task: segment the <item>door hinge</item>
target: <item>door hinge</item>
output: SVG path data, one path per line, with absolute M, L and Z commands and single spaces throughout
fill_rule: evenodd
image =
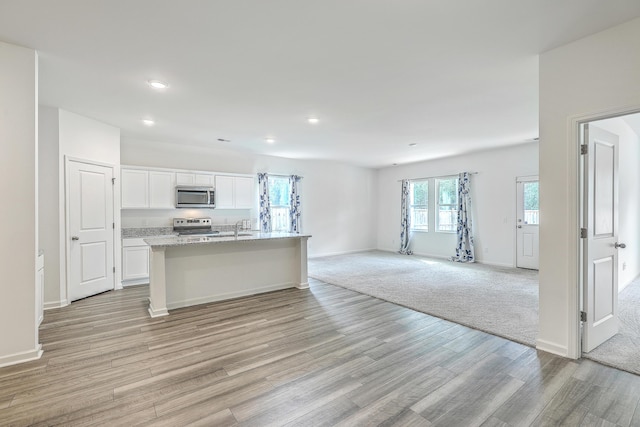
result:
M 112 179 L 112 185 L 115 185 L 115 181 L 116 179 L 114 176 Z
M 115 223 L 112 223 L 112 228 L 115 229 Z
M 116 270 L 115 265 L 113 268 L 113 271 L 115 274 Z
M 585 322 L 587 321 L 587 313 L 583 311 L 580 311 L 580 321 Z
M 588 237 L 587 234 L 587 229 L 585 228 L 581 228 L 580 231 L 580 238 L 584 238 L 583 239 Z
M 580 148 L 580 151 L 581 155 L 585 155 L 588 154 L 588 145 L 586 144 L 582 144 Z

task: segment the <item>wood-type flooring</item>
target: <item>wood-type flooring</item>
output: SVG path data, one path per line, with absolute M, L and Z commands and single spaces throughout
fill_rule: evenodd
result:
M 147 315 L 147 288 L 143 286 L 101 294 L 46 313 L 39 335 L 45 351 L 40 360 L 0 369 L 0 425 L 90 425 L 113 426 L 154 425 L 163 426 L 358 426 L 390 425 L 403 426 L 640 426 L 640 377 L 588 361 L 570 361 L 516 343 L 335 286 L 313 281 L 310 290 L 292 289 L 171 311 L 168 317 L 152 319 Z

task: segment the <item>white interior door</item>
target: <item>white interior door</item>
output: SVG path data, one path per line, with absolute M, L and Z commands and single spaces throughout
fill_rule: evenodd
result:
M 68 231 L 67 235 L 69 248 L 69 297 L 72 301 L 109 290 L 114 289 L 114 269 L 113 186 L 113 170 L 109 167 L 69 160 L 67 169 L 68 189 Z
M 538 176 L 517 177 L 517 214 L 516 237 L 517 243 L 516 266 L 520 268 L 535 269 L 539 269 L 539 183 Z
M 616 334 L 618 330 L 617 307 L 618 280 L 617 251 L 620 246 L 617 241 L 618 233 L 618 136 L 592 125 L 584 125 L 583 133 L 588 152 L 584 156 L 585 201 L 586 227 L 586 240 L 584 246 L 584 269 L 583 276 L 585 284 L 583 310 L 586 314 L 586 319 L 583 323 L 583 351 L 588 352 Z

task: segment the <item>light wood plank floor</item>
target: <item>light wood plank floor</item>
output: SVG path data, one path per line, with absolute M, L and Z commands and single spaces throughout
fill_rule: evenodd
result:
M 533 425 L 640 426 L 640 377 L 587 361 L 571 361 L 345 289 L 315 281 L 309 290 L 288 290 L 172 311 L 168 318 L 150 319 L 147 314 L 146 286 L 111 292 L 80 301 L 66 308 L 47 311 L 40 333 L 45 352 L 41 360 L 0 369 L 0 425 L 130 425 L 352 426 L 356 425 L 441 426 L 524 426 Z

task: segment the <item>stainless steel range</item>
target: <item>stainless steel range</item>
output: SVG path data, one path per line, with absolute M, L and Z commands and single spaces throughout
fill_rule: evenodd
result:
M 205 217 L 203 218 L 174 218 L 173 223 L 173 230 L 181 236 L 215 236 L 219 234 L 218 230 L 213 232 L 212 227 L 211 218 Z

